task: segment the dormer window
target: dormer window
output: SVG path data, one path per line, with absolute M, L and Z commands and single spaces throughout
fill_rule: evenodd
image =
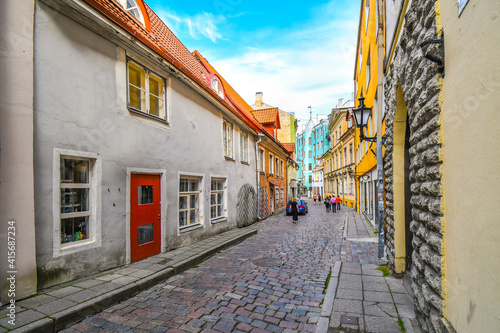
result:
M 219 78 L 213 77 L 211 85 L 212 89 L 222 98 L 224 99 L 224 93 L 223 88 L 221 82 L 217 79 Z
M 127 12 L 128 12 L 138 20 L 144 25 L 144 18 L 143 16 L 140 8 L 136 1 L 137 0 L 118 0 L 119 2 Z

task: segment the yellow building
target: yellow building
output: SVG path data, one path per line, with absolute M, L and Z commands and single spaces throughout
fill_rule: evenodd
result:
M 378 16 L 378 9 L 377 0 L 362 0 L 361 5 L 357 44 L 357 50 L 354 76 L 355 106 L 359 107 L 359 99 L 362 95 L 365 99 L 365 105 L 372 108 L 372 112 L 368 120 L 367 126 L 363 134 L 368 137 L 376 137 L 377 133 L 377 88 L 378 82 L 379 44 L 377 40 Z M 360 142 L 358 129 L 354 141 L 355 150 L 356 168 L 356 191 L 357 211 L 363 213 L 375 226 L 375 220 L 377 200 L 376 189 L 377 176 L 376 143 L 366 141 Z M 386 129 L 382 126 L 382 135 Z
M 343 205 L 350 207 L 355 207 L 355 188 L 354 175 L 348 171 L 353 171 L 355 166 L 354 141 L 355 125 L 353 119 L 346 120 L 348 109 L 353 107 L 352 100 L 345 103 L 341 99 L 337 108 L 332 109 L 328 128 L 329 130 L 329 138 L 330 149 L 324 154 L 325 166 L 325 188 L 327 196 L 340 196 Z

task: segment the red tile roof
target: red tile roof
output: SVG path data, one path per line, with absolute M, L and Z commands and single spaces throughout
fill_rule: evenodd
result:
M 282 144 L 286 149 L 288 152 L 293 153 L 294 153 L 295 149 L 295 143 L 282 143 Z
M 254 116 L 260 123 L 265 124 L 276 123 L 277 126 L 279 122 L 279 115 L 277 106 L 272 108 L 253 110 L 251 111 Z

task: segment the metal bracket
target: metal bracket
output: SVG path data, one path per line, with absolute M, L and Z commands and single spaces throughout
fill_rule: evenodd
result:
M 445 57 L 444 36 L 444 32 L 442 32 L 440 38 L 438 39 L 432 39 L 425 41 L 420 44 L 421 49 L 422 48 L 427 45 L 432 44 L 441 44 L 441 52 L 440 56 L 434 54 L 429 52 L 425 54 L 425 58 L 433 62 L 438 64 L 438 69 L 440 74 L 441 73 L 444 78 L 445 74 Z

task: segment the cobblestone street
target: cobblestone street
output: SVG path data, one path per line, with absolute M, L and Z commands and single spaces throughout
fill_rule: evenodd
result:
M 376 243 L 347 241 L 342 238 L 346 214 L 353 213 L 353 209 L 345 208 L 335 213 L 326 213 L 324 205 L 315 205 L 309 199 L 309 214 L 300 217 L 297 224 L 292 224 L 292 218 L 282 213 L 255 224 L 258 234 L 233 247 L 219 253 L 199 265 L 171 278 L 136 296 L 111 307 L 70 327 L 62 332 L 212 332 L 250 332 L 282 332 L 286 330 L 297 330 L 315 333 L 328 277 L 336 261 L 378 264 Z

